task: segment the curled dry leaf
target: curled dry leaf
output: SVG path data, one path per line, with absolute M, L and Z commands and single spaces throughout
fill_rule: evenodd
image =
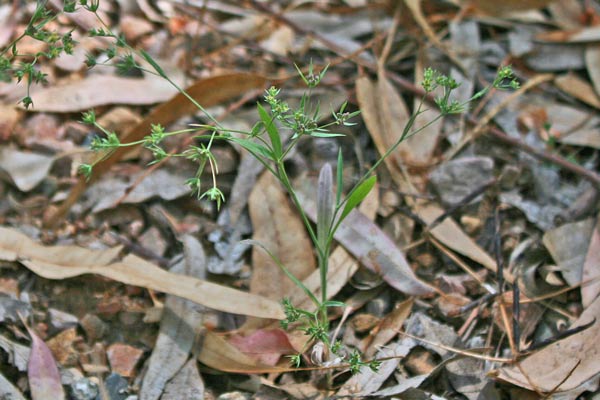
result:
M 133 255 L 127 255 L 122 260 L 114 262 L 121 249 L 117 247 L 100 251 L 90 250 L 75 246 L 43 246 L 36 243 L 23 234 L 13 229 L 0 227 L 0 260 L 18 261 L 35 273 L 47 279 L 64 279 L 84 274 L 98 274 L 126 284 L 143 287 L 175 295 L 218 310 L 244 315 L 282 320 L 285 316 L 281 307 L 277 302 L 262 297 L 219 285 L 195 278 L 167 272 L 151 263 Z

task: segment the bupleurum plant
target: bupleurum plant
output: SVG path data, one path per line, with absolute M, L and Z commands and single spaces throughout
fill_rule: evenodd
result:
M 215 202 L 218 209 L 226 199 L 217 184 L 218 164 L 211 147 L 217 140 L 237 144 L 259 161 L 279 182 L 288 193 L 303 222 L 312 242 L 318 261 L 321 294 L 319 298 L 298 279 L 262 244 L 248 241 L 262 247 L 280 268 L 314 303 L 315 311 L 298 308 L 288 299 L 281 299 L 286 317 L 280 324 L 285 329 L 301 329 L 308 337 L 303 351 L 290 357 L 291 364 L 299 367 L 302 363 L 304 351 L 313 343 L 320 342 L 355 374 L 364 366 L 377 370 L 380 364 L 377 360 L 363 361 L 359 352 L 353 351 L 343 357 L 342 344 L 332 338 L 327 309 L 334 307 L 345 307 L 345 303 L 329 300 L 327 276 L 329 258 L 334 241 L 334 234 L 344 220 L 365 198 L 376 183 L 375 170 L 402 142 L 445 116 L 464 112 L 470 103 L 488 93 L 490 89 L 515 89 L 519 86 L 509 65 L 501 67 L 492 83 L 464 102 L 455 101 L 451 95 L 459 85 L 454 79 L 430 68 L 425 69 L 422 85 L 425 94 L 411 116 L 400 137 L 353 186 L 347 193 L 343 193 L 343 175 L 344 161 L 340 150 L 338 154 L 334 184 L 332 167 L 327 164 L 320 171 L 317 186 L 317 220 L 315 226 L 310 222 L 293 187 L 285 162 L 286 158 L 304 137 L 334 138 L 342 135 L 331 131 L 337 126 L 352 126 L 360 111 L 348 111 L 347 101 L 330 114 L 329 122 L 323 123 L 319 103 L 314 98 L 313 89 L 319 85 L 327 71 L 327 66 L 317 73 L 311 61 L 305 74 L 297 67 L 298 75 L 307 87 L 297 107 L 292 107 L 283 99 L 280 88 L 270 87 L 265 91 L 263 101 L 257 104 L 258 120 L 250 131 L 231 130 L 224 127 L 192 97 L 172 80 L 147 52 L 133 48 L 120 36 L 115 34 L 98 14 L 99 0 L 65 1 L 63 12 L 67 13 L 82 8 L 94 14 L 103 26 L 89 31 L 89 35 L 113 39 L 113 43 L 105 52 L 107 59 L 103 64 L 115 66 L 120 73 L 136 69 L 160 76 L 171 84 L 206 116 L 211 123 L 168 132 L 162 125 L 152 125 L 151 132 L 141 140 L 122 144 L 118 135 L 99 124 L 93 110 L 83 113 L 82 122 L 96 128 L 102 135 L 94 138 L 91 144 L 92 151 L 101 151 L 103 155 L 92 164 L 80 164 L 79 171 L 89 178 L 95 165 L 120 147 L 142 146 L 152 153 L 154 163 L 169 157 L 180 157 L 193 161 L 197 166 L 196 174 L 186 182 L 198 198 L 207 198 Z M 60 14 L 47 9 L 45 1 L 39 1 L 24 32 L 0 53 L 0 80 L 26 80 L 27 94 L 21 101 L 26 108 L 34 105 L 28 89 L 35 83 L 45 82 L 45 75 L 35 68 L 41 59 L 52 59 L 63 53 L 71 53 L 75 44 L 70 33 L 60 35 L 44 28 Z M 167 137 L 183 134 L 194 135 L 195 143 L 179 153 L 167 153 L 161 145 Z M 426 98 L 434 93 L 442 92 L 434 99 L 440 112 L 436 117 L 414 130 L 415 121 L 425 110 Z M 19 54 L 17 44 L 25 35 L 47 43 L 48 50 L 34 54 Z M 208 164 L 212 179 L 207 189 L 203 188 L 202 175 Z M 91 54 L 86 60 L 89 68 L 99 64 Z M 145 60 L 149 67 L 142 67 L 135 58 Z

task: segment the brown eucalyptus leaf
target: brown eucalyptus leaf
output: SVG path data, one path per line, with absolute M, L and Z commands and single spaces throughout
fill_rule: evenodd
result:
M 403 324 L 410 314 L 414 303 L 414 299 L 408 299 L 396 305 L 392 311 L 381 321 L 376 330 L 376 332 L 369 341 L 364 354 L 368 358 L 372 357 L 378 349 L 385 345 L 397 335 Z
M 384 154 L 401 136 L 409 115 L 406 105 L 393 86 L 384 76 L 380 76 L 377 82 L 374 82 L 364 75 L 356 81 L 356 94 L 362 117 L 380 154 Z M 399 145 L 398 151 L 393 152 L 384 162 L 392 174 L 399 174 L 399 165 L 410 157 L 410 150 L 403 145 Z
M 260 373 L 283 372 L 291 369 L 264 365 L 246 355 L 231 344 L 226 339 L 211 331 L 207 331 L 203 337 L 202 348 L 198 356 L 198 360 L 209 367 L 222 371 L 251 374 L 252 373 Z
M 122 248 L 117 247 L 100 251 L 87 249 L 75 246 L 43 246 L 36 243 L 23 234 L 13 229 L 0 227 L 0 260 L 18 261 L 38 275 L 48 279 L 64 279 L 85 274 L 98 274 L 126 284 L 143 287 L 175 295 L 218 310 L 239 314 L 264 318 L 283 319 L 285 316 L 281 307 L 276 301 L 195 278 L 167 272 L 151 263 L 133 255 L 128 255 L 119 261 L 113 262 Z
M 595 43 L 600 41 L 600 26 L 593 26 L 573 30 L 572 29 L 566 30 L 547 32 L 543 32 L 537 35 L 536 39 L 543 41 L 561 43 L 568 43 L 572 44 L 577 43 Z

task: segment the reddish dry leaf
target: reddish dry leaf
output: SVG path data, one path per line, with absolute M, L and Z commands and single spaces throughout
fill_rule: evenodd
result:
M 202 348 L 198 356 L 199 361 L 208 366 L 222 371 L 242 373 L 282 372 L 280 368 L 265 365 L 256 361 L 243 353 L 234 346 L 228 342 L 222 337 L 213 332 L 207 331 L 203 339 Z
M 75 246 L 43 246 L 36 243 L 23 234 L 13 229 L 0 227 L 0 260 L 18 261 L 35 273 L 48 279 L 64 279 L 84 274 L 98 274 L 129 285 L 144 287 L 182 297 L 214 309 L 233 313 L 266 318 L 281 319 L 285 317 L 280 304 L 272 300 L 195 278 L 168 272 L 134 255 L 128 255 L 120 261 L 114 262 L 120 252 L 120 247 L 100 251 L 90 250 Z
M 296 352 L 295 348 L 291 344 L 286 333 L 280 329 L 260 329 L 246 336 L 239 335 L 235 335 L 229 338 L 229 343 L 233 345 L 242 352 L 250 357 L 255 359 L 260 363 L 271 366 L 276 365 L 282 355 L 291 354 Z
M 60 400 L 65 399 L 65 394 L 61 382 L 61 378 L 58 368 L 50 350 L 42 340 L 37 336 L 33 330 L 26 326 L 32 341 L 31 351 L 28 363 L 28 377 L 32 400 L 45 400 L 52 399 Z
M 278 182 L 268 171 L 259 179 L 250 196 L 249 203 L 249 213 L 254 228 L 253 239 L 265 246 L 293 275 L 302 281 L 315 270 L 315 261 L 311 242 L 300 218 L 289 203 L 288 197 Z M 250 286 L 251 292 L 277 301 L 288 296 L 295 285 L 284 273 L 264 250 L 255 246 L 252 253 L 253 271 Z

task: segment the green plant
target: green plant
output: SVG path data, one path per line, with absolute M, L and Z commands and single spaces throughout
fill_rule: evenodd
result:
M 264 104 L 257 103 L 258 121 L 250 131 L 231 130 L 224 127 L 184 90 L 172 81 L 152 57 L 144 51 L 134 49 L 121 37 L 113 33 L 98 15 L 98 1 L 68 1 L 63 12 L 72 12 L 78 5 L 95 14 L 104 27 L 88 32 L 92 36 L 100 36 L 113 39 L 114 43 L 107 51 L 108 59 L 118 59 L 113 65 L 121 72 L 137 69 L 160 76 L 168 81 L 210 119 L 210 124 L 195 125 L 186 130 L 168 131 L 160 125 L 152 125 L 151 131 L 143 140 L 121 143 L 117 134 L 104 128 L 97 120 L 94 111 L 84 112 L 82 121 L 102 132 L 103 136 L 95 138 L 91 145 L 93 151 L 103 151 L 106 158 L 119 147 L 143 146 L 153 154 L 155 162 L 171 157 L 181 157 L 197 163 L 197 173 L 186 182 L 198 198 L 207 198 L 216 202 L 218 208 L 226 199 L 217 185 L 218 164 L 211 150 L 215 141 L 225 141 L 238 144 L 260 162 L 285 188 L 301 218 L 314 246 L 320 274 L 321 294 L 319 299 L 299 280 L 264 245 L 251 241 L 247 242 L 262 247 L 280 268 L 314 303 L 315 311 L 297 308 L 287 299 L 282 299 L 286 317 L 280 324 L 286 329 L 293 327 L 302 330 L 308 337 L 306 346 L 314 342 L 322 342 L 333 354 L 341 354 L 341 345 L 330 337 L 328 310 L 332 307 L 345 307 L 344 303 L 328 299 L 327 281 L 328 263 L 336 231 L 344 220 L 365 198 L 376 183 L 375 170 L 403 141 L 447 115 L 463 112 L 469 103 L 487 93 L 492 87 L 502 89 L 519 87 L 509 67 L 501 67 L 493 83 L 462 104 L 452 99 L 450 93 L 459 86 L 455 80 L 430 68 L 426 69 L 422 85 L 428 96 L 440 87 L 442 94 L 434 99 L 441 113 L 419 129 L 413 129 L 415 121 L 424 111 L 425 95 L 421 100 L 409 120 L 400 137 L 354 185 L 348 193 L 343 193 L 343 177 L 344 161 L 340 151 L 337 159 L 335 185 L 331 165 L 326 165 L 320 170 L 317 192 L 317 223 L 313 225 L 306 214 L 291 181 L 284 161 L 292 149 L 305 137 L 334 138 L 341 135 L 330 130 L 335 127 L 353 125 L 352 119 L 358 115 L 358 111 L 347 112 L 348 104 L 344 102 L 338 111 L 332 111 L 329 122 L 322 123 L 319 101 L 314 100 L 313 89 L 318 86 L 326 73 L 327 66 L 317 73 L 311 61 L 305 74 L 297 66 L 298 74 L 307 87 L 297 107 L 292 108 L 281 96 L 280 88 L 271 87 L 264 92 Z M 24 34 L 11 43 L 12 55 L 5 58 L 6 49 L 1 53 L 0 68 L 3 77 L 11 74 L 19 80 L 27 76 L 27 87 L 36 82 L 43 81 L 44 76 L 33 68 L 41 57 L 54 58 L 56 52 L 71 52 L 73 44 L 70 34 L 58 36 L 44 30 L 44 26 L 57 16 L 45 9 L 45 2 L 38 2 L 38 6 Z M 168 154 L 161 145 L 166 137 L 192 133 L 196 142 L 180 153 Z M 25 34 L 48 43 L 50 50 L 33 55 L 19 55 L 16 44 Z M 353 373 L 365 366 L 377 371 L 379 361 L 364 362 L 356 350 L 345 358 Z M 208 189 L 203 190 L 202 173 L 208 164 L 212 178 Z M 78 168 L 82 174 L 89 177 L 93 170 L 94 164 L 83 164 Z M 292 365 L 300 366 L 303 353 L 290 356 Z M 16 67 L 12 67 L 17 57 L 29 57 L 31 60 Z M 26 107 L 34 104 L 28 94 L 22 101 Z M 88 56 L 89 67 L 97 65 L 93 56 Z M 135 59 L 142 59 L 149 65 L 145 68 Z

